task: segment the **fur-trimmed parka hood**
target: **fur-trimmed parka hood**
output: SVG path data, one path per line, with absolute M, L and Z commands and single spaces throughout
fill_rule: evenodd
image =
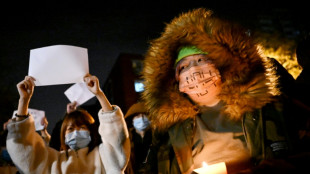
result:
M 178 48 L 185 45 L 194 45 L 203 51 L 208 53 L 208 57 L 210 57 L 220 72 L 222 83 L 222 90 L 219 97 L 226 105 L 223 111 L 232 119 L 239 120 L 245 112 L 249 112 L 261 107 L 272 100 L 273 96 L 278 94 L 276 74 L 267 58 L 261 54 L 256 44 L 247 31 L 238 24 L 234 24 L 216 17 L 211 11 L 203 8 L 199 8 L 180 15 L 174 19 L 168 24 L 160 37 L 152 41 L 150 47 L 145 56 L 143 75 L 145 86 L 145 91 L 141 94 L 149 111 L 149 119 L 151 120 L 153 128 L 159 131 L 164 131 L 176 123 L 196 116 L 199 110 L 184 94 L 179 92 L 177 82 L 175 79 L 175 72 L 174 65 L 177 55 Z

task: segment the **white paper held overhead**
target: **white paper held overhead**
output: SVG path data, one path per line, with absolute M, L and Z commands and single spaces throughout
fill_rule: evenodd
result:
M 72 102 L 76 101 L 78 105 L 81 105 L 95 96 L 92 92 L 89 91 L 86 85 L 86 83 L 77 83 L 73 85 L 64 92 L 68 99 Z
M 87 49 L 85 48 L 67 45 L 54 45 L 30 50 L 30 55 L 29 68 L 28 75 L 33 77 L 36 79 L 35 84 L 37 86 L 55 85 L 64 84 L 69 84 L 83 82 L 83 77 L 89 72 L 88 57 Z

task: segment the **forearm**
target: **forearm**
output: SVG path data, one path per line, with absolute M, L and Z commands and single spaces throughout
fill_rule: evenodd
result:
M 102 139 L 102 143 L 100 147 L 100 150 L 104 158 L 102 158 L 104 165 L 110 167 L 106 170 L 121 170 L 125 168 L 127 163 L 129 159 L 130 151 L 130 145 L 129 136 L 127 128 L 122 112 L 118 106 L 113 106 L 114 110 L 106 112 L 99 111 L 99 118 L 100 122 L 99 131 Z M 116 159 L 114 160 L 108 160 L 110 159 Z
M 113 109 L 112 105 L 110 103 L 103 92 L 101 90 L 100 93 L 99 91 L 97 95 L 96 93 L 96 96 L 98 100 L 99 101 L 103 111 L 105 112 L 108 111 L 112 111 Z
M 21 99 L 23 98 L 19 99 L 18 107 L 17 111 L 17 115 L 27 115 L 28 113 L 29 100 L 25 99 Z M 20 121 L 26 118 L 22 117 L 16 117 L 15 121 L 16 119 L 16 121 Z
M 121 110 L 118 106 L 113 106 L 113 110 L 104 112 L 103 110 L 99 111 L 98 115 L 100 123 L 99 128 L 99 134 L 101 135 L 102 141 L 107 141 L 108 143 L 115 144 L 120 143 L 120 140 L 129 137 L 127 126 L 125 122 L 123 114 Z

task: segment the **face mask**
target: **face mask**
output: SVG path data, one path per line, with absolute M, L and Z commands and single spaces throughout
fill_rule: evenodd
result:
M 65 137 L 65 144 L 69 146 L 71 149 L 76 150 L 86 147 L 87 147 L 91 140 L 90 134 L 89 131 L 81 130 L 76 130 L 72 132 L 67 134 Z
M 133 119 L 133 125 L 135 128 L 136 129 L 139 131 L 143 131 L 147 128 L 149 127 L 150 123 L 148 119 L 145 117 L 144 116 L 137 118 Z
M 207 105 L 207 106 L 214 101 L 218 100 L 217 96 L 219 93 L 221 88 L 220 85 L 220 77 L 219 72 L 215 67 L 213 64 L 204 64 L 202 65 L 194 66 L 179 75 L 179 91 L 188 94 L 189 97 L 196 103 L 200 105 Z

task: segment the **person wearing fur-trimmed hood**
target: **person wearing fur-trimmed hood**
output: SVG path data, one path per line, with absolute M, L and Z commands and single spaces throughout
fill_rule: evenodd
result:
M 273 164 L 271 160 L 276 158 L 285 157 L 294 151 L 295 127 L 293 123 L 288 127 L 286 123 L 290 121 L 289 108 L 282 105 L 278 100 L 281 96 L 278 87 L 278 78 L 270 60 L 262 54 L 258 46 L 246 29 L 235 23 L 219 18 L 211 11 L 203 8 L 199 8 L 182 14 L 171 21 L 159 38 L 153 40 L 145 56 L 143 74 L 145 88 L 142 97 L 149 112 L 148 116 L 154 132 L 153 143 L 158 162 L 153 165 L 153 172 L 158 173 L 191 173 L 195 168 L 200 168 L 203 162 L 210 164 L 225 162 L 227 173 L 233 173 L 241 171 L 253 171 L 263 161 L 269 160 L 269 164 Z M 264 165 L 263 169 L 278 168 L 271 165 Z M 285 167 L 281 166 L 283 171 Z

